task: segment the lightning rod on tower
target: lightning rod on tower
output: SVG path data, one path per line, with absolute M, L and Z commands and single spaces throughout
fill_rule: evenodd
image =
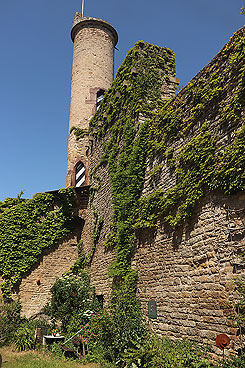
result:
M 82 17 L 84 17 L 84 0 L 82 0 Z

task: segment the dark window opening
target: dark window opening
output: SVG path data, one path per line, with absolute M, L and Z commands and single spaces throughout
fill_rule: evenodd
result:
M 100 90 L 97 92 L 96 99 L 96 111 L 98 111 L 101 103 L 105 94 L 105 91 L 104 90 Z
M 101 308 L 103 308 L 104 300 L 104 295 L 100 294 L 101 295 L 96 295 L 98 302 Z
M 79 162 L 76 167 L 76 176 L 75 187 L 82 187 L 84 185 L 85 181 L 85 168 L 82 162 Z

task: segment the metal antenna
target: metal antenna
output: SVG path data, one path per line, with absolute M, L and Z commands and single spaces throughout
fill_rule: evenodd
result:
M 82 0 L 82 17 L 84 17 L 84 0 Z

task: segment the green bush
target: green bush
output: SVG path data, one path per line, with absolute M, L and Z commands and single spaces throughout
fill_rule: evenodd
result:
M 19 301 L 9 303 L 5 304 L 0 299 L 0 333 L 1 345 L 5 344 L 10 343 L 13 339 L 15 332 L 21 324 L 23 322 L 23 318 L 21 318 L 20 313 L 21 309 L 21 305 Z
M 44 310 L 55 320 L 61 321 L 63 332 L 69 332 L 69 336 L 75 333 L 90 320 L 91 315 L 99 310 L 99 305 L 94 288 L 90 286 L 90 278 L 87 272 L 82 271 L 77 275 L 71 273 L 65 274 L 62 278 L 57 279 L 51 290 L 52 295 L 50 302 Z
M 61 348 L 61 343 L 56 342 L 49 345 L 51 346 L 48 346 L 48 350 L 57 357 L 62 357 L 63 353 L 63 352 Z
M 91 358 L 98 362 L 102 360 L 119 364 L 123 363 L 123 354 L 129 347 L 133 347 L 133 340 L 141 344 L 146 334 L 146 330 L 142 322 L 142 318 L 139 304 L 135 299 L 133 304 L 132 302 L 132 298 L 122 293 L 120 297 L 118 294 L 117 302 L 114 300 L 111 304 L 108 310 L 105 310 L 96 315 L 92 315 L 88 324 L 83 328 L 82 332 L 83 336 L 87 337 L 90 353 L 91 351 Z
M 209 360 L 209 355 L 206 348 L 202 348 L 196 344 L 185 340 L 177 340 L 173 341 L 167 338 L 166 339 L 162 339 L 154 335 L 155 336 L 148 336 L 143 345 L 136 344 L 134 348 L 129 349 L 124 355 L 124 360 L 125 358 L 127 368 L 154 368 L 158 367 L 167 368 L 207 368 L 211 367 Z
M 23 325 L 15 332 L 14 337 L 14 343 L 18 351 L 22 351 L 29 350 L 33 349 L 35 344 L 35 329 L 28 326 L 28 324 L 24 325 Z

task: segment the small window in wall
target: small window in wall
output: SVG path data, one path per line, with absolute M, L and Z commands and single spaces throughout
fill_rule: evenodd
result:
M 76 178 L 75 187 L 82 187 L 84 185 L 85 181 L 85 168 L 82 162 L 79 162 L 76 167 Z
M 156 319 L 157 317 L 157 305 L 156 301 L 149 301 L 148 304 L 148 317 L 151 319 Z
M 98 111 L 102 100 L 105 94 L 105 91 L 104 90 L 100 90 L 97 92 L 96 99 L 96 111 Z

